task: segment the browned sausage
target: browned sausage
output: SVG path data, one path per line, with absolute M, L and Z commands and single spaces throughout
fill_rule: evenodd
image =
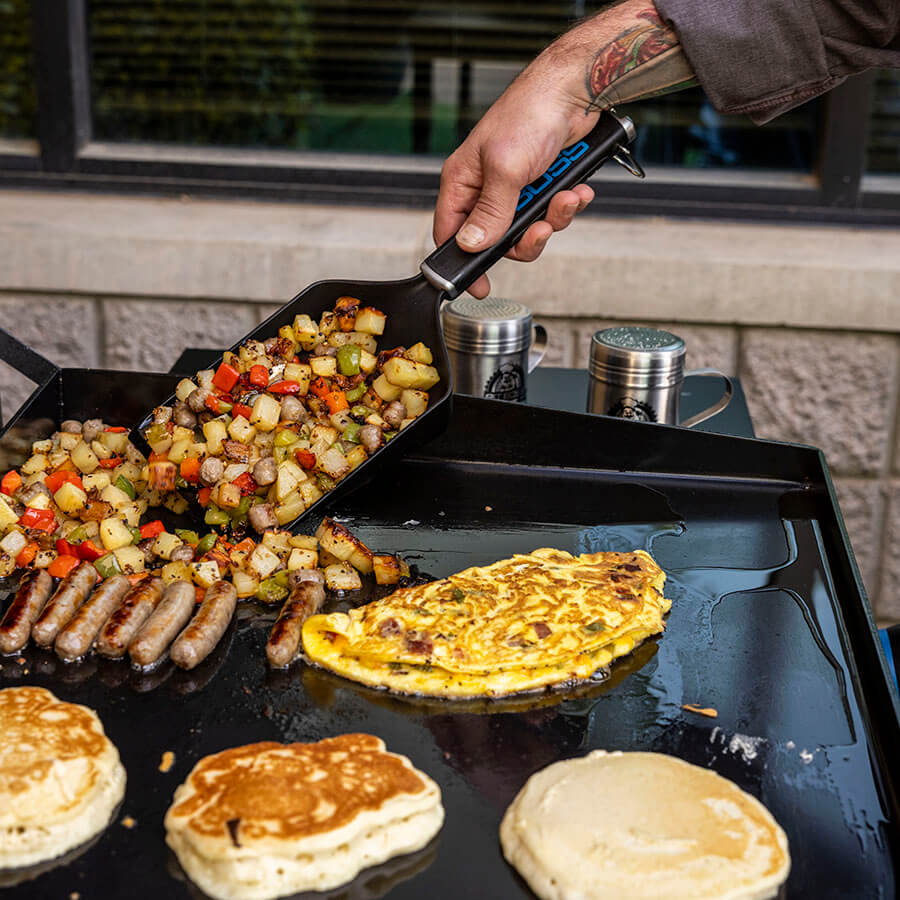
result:
M 143 624 L 159 603 L 162 596 L 163 581 L 159 578 L 151 577 L 140 581 L 126 594 L 122 602 L 103 627 L 96 641 L 96 650 L 101 655 L 110 658 L 119 658 L 124 655 L 129 644 Z
M 44 569 L 38 569 L 25 574 L 20 582 L 15 596 L 0 624 L 0 653 L 11 653 L 19 651 L 27 644 L 33 624 L 40 614 L 50 595 L 52 587 L 52 579 Z
M 133 664 L 143 667 L 151 665 L 161 658 L 173 640 L 184 627 L 190 618 L 195 606 L 196 596 L 194 586 L 183 580 L 176 580 L 167 586 L 160 604 L 146 621 L 127 648 Z
M 78 610 L 70 622 L 58 635 L 55 642 L 55 651 L 60 658 L 66 661 L 72 661 L 85 655 L 90 649 L 100 629 L 119 606 L 123 598 L 130 588 L 130 582 L 126 576 L 119 574 L 106 579 L 96 588 L 91 596 Z
M 196 615 L 174 642 L 170 651 L 171 658 L 175 664 L 184 669 L 191 669 L 198 665 L 214 648 L 225 632 L 235 611 L 237 598 L 235 589 L 230 582 L 218 581 L 207 589 L 202 603 Z
M 88 596 L 96 583 L 98 576 L 97 571 L 91 563 L 85 561 L 78 565 L 61 583 L 32 627 L 32 637 L 38 645 L 46 647 L 52 644 L 60 631 L 65 627 Z
M 324 603 L 325 593 L 322 583 L 315 581 L 305 581 L 295 587 L 285 602 L 280 614 L 273 627 L 266 648 L 266 653 L 270 665 L 277 668 L 287 667 L 299 653 L 302 627 L 307 618 L 319 611 Z

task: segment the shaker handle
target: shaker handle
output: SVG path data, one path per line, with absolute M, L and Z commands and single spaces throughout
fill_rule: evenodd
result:
M 548 334 L 546 329 L 543 325 L 535 324 L 534 327 L 535 338 L 529 351 L 528 366 L 527 370 L 529 374 L 540 364 L 546 353 L 548 346 Z
M 680 423 L 684 427 L 692 427 L 707 420 L 727 407 L 732 399 L 734 391 L 732 380 L 725 374 L 714 368 L 701 368 L 684 372 L 685 377 L 693 375 L 708 376 L 714 376 L 722 378 L 725 383 L 725 390 L 722 396 L 713 404 L 704 410 L 692 416 Z

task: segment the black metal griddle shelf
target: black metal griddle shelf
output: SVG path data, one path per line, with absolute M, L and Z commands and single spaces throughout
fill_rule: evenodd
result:
M 121 813 L 136 820 L 131 830 L 115 822 L 82 854 L 4 892 L 8 898 L 201 897 L 182 875 L 165 845 L 162 820 L 174 789 L 201 755 L 255 740 L 310 740 L 358 729 L 376 734 L 438 780 L 448 816 L 439 837 L 421 853 L 363 873 L 354 883 L 327 896 L 349 898 L 528 898 L 531 892 L 502 859 L 497 833 L 503 811 L 530 774 L 551 762 L 597 748 L 662 751 L 714 769 L 764 801 L 788 833 L 794 866 L 784 895 L 789 898 L 894 897 L 900 860 L 896 761 L 900 756 L 898 710 L 823 457 L 813 449 L 458 397 L 448 431 L 413 457 L 396 463 L 331 509 L 371 546 L 402 553 L 423 572 L 437 577 L 544 545 L 576 552 L 647 547 L 669 575 L 666 592 L 674 601 L 666 632 L 614 666 L 608 680 L 567 694 L 471 705 L 402 701 L 297 664 L 283 674 L 266 671 L 263 648 L 273 614 L 248 609 L 214 657 L 193 674 L 166 668 L 146 678 L 107 661 L 65 667 L 44 651 L 24 653 L 25 664 L 1 658 L 0 685 L 37 684 L 97 709 L 127 768 L 128 787 Z M 126 424 L 173 388 L 171 376 L 64 370 L 51 376 L 0 438 L 0 464 L 66 417 L 95 415 Z M 686 712 L 685 702 L 718 709 L 716 720 Z M 175 766 L 165 775 L 157 769 L 164 750 L 175 751 Z M 616 815 L 597 797 L 598 816 Z

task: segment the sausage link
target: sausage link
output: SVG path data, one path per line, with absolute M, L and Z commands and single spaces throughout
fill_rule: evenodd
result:
M 141 667 L 148 667 L 161 658 L 173 640 L 184 627 L 190 618 L 195 606 L 196 597 L 193 585 L 183 580 L 176 580 L 166 587 L 161 602 L 146 621 L 128 647 L 128 652 L 133 663 Z
M 206 592 L 200 608 L 194 618 L 181 633 L 171 647 L 170 656 L 175 664 L 184 669 L 192 669 L 205 659 L 221 639 L 227 628 L 235 611 L 237 598 L 235 588 L 228 582 L 217 580 Z
M 51 645 L 61 630 L 67 625 L 93 589 L 98 577 L 97 571 L 91 563 L 85 561 L 78 565 L 61 583 L 35 622 L 32 628 L 32 637 L 39 646 L 46 647 Z
M 15 596 L 0 624 L 0 653 L 12 653 L 22 649 L 27 643 L 34 623 L 40 614 L 50 595 L 52 588 L 52 580 L 46 570 L 39 569 L 25 574 L 20 582 Z
M 159 577 L 145 578 L 133 587 L 125 596 L 121 603 L 103 627 L 96 641 L 95 648 L 100 655 L 110 658 L 119 658 L 124 655 L 129 644 L 143 624 L 160 602 L 162 595 L 163 583 Z
M 302 627 L 307 618 L 319 611 L 324 604 L 325 592 L 322 583 L 307 581 L 295 587 L 285 602 L 280 614 L 273 627 L 266 646 L 266 653 L 270 665 L 277 668 L 287 667 L 299 653 Z
M 127 577 L 120 574 L 108 578 L 101 583 L 85 603 L 80 607 L 66 627 L 60 632 L 55 641 L 55 651 L 60 658 L 66 661 L 72 661 L 85 655 L 90 649 L 100 629 L 118 607 L 131 586 Z

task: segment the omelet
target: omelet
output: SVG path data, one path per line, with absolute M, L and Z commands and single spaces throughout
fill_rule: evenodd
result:
M 387 597 L 348 612 L 311 616 L 303 626 L 302 643 L 307 660 L 351 680 L 398 693 L 451 698 L 499 697 L 587 679 L 664 628 L 664 617 L 672 604 L 663 595 L 665 575 L 649 554 L 639 549 L 630 553 L 604 552 L 576 556 L 560 550 L 544 548 L 481 567 L 472 567 L 442 580 L 398 590 Z

